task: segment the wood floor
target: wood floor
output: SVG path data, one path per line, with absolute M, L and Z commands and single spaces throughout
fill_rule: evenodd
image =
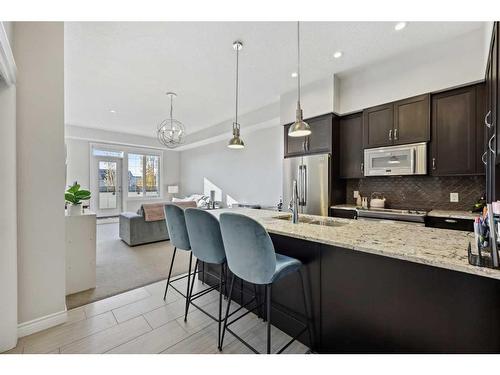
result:
M 68 311 L 68 320 L 65 324 L 19 339 L 18 346 L 6 353 L 51 353 L 55 354 L 78 353 L 130 353 L 215 354 L 220 353 L 217 348 L 217 323 L 191 305 L 187 321 L 184 322 L 185 299 L 170 287 L 167 300 L 163 301 L 165 281 L 152 284 Z M 231 327 L 258 350 L 264 353 L 266 342 L 266 324 L 251 312 Z M 230 334 L 226 333 L 222 354 L 227 353 L 245 354 L 252 352 Z M 196 301 L 215 316 L 218 312 L 218 291 L 212 291 Z M 291 337 L 272 326 L 272 343 L 275 351 L 288 341 Z M 309 352 L 307 347 L 296 340 L 284 353 L 302 354 Z M 175 282 L 180 290 L 185 290 L 186 279 Z M 197 282 L 194 290 L 202 290 L 207 286 Z

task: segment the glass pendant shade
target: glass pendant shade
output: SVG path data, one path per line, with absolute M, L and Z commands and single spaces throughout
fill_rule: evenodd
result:
M 158 125 L 157 130 L 157 137 L 160 143 L 169 148 L 175 148 L 182 144 L 186 133 L 184 125 L 179 121 L 173 118 L 173 107 L 172 102 L 173 98 L 176 94 L 168 91 L 167 95 L 170 96 L 170 117 L 164 120 Z

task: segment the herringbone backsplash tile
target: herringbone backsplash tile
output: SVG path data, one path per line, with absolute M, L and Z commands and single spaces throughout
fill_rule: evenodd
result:
M 346 189 L 347 203 L 354 203 L 353 191 L 358 190 L 362 196 L 370 197 L 372 192 L 381 192 L 386 198 L 386 208 L 432 210 L 432 209 L 455 210 L 470 210 L 474 203 L 484 194 L 485 188 L 485 176 L 449 177 L 413 176 L 407 176 L 405 177 L 372 177 L 360 179 L 353 179 L 347 180 Z M 450 202 L 450 192 L 459 193 L 459 202 L 455 203 Z

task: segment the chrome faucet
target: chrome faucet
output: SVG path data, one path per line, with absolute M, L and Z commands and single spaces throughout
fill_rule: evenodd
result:
M 293 181 L 292 198 L 289 204 L 289 209 L 292 213 L 292 223 L 297 224 L 299 221 L 299 215 L 298 210 L 299 204 L 297 181 L 295 180 Z

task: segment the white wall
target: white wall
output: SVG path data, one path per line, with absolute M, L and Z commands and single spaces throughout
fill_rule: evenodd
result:
M 187 195 L 195 193 L 202 193 L 213 184 L 215 190 L 220 189 L 221 193 L 219 199 L 226 205 L 229 197 L 241 203 L 251 203 L 276 206 L 282 193 L 283 128 L 277 122 L 276 125 L 269 128 L 258 130 L 242 136 L 246 147 L 242 150 L 232 150 L 227 148 L 228 139 L 193 149 L 182 151 L 180 155 L 180 189 L 182 194 Z
M 17 305 L 17 216 L 16 193 L 16 86 L 7 87 L 0 77 L 0 174 L 1 178 L 0 189 L 0 204 L 3 213 L 0 217 L 0 286 L 0 342 L 0 353 L 16 346 L 17 341 L 17 316 L 18 312 Z M 10 24 L 4 23 L 12 46 L 12 28 Z
M 424 53 L 418 50 L 365 68 L 340 75 L 340 114 L 348 113 L 392 101 L 421 94 L 445 89 L 484 79 L 485 67 L 484 55 L 485 33 L 483 29 L 478 30 L 455 39 L 434 45 Z M 438 59 L 429 59 L 427 55 L 442 56 Z
M 14 54 L 18 69 L 17 86 L 17 146 L 18 267 L 18 295 L 19 321 L 25 333 L 33 320 L 65 311 L 65 250 L 64 189 L 65 185 L 64 170 L 64 32 L 63 22 L 21 22 L 14 25 Z
M 303 110 L 303 114 L 304 118 L 309 118 L 334 111 L 334 80 L 333 76 L 317 81 L 301 87 L 301 106 Z M 295 121 L 297 98 L 297 90 L 293 90 L 280 96 L 280 123 L 285 124 L 290 123 Z
M 179 184 L 179 153 L 175 151 L 166 150 L 159 148 L 158 141 L 152 137 L 146 137 L 114 132 L 70 126 L 66 126 L 67 168 L 66 185 L 71 185 L 74 181 L 78 181 L 83 187 L 90 188 L 90 144 L 101 144 L 124 150 L 135 149 L 140 149 L 146 152 L 149 150 L 156 152 L 161 151 L 163 155 L 161 162 L 161 179 L 162 197 L 155 199 L 148 199 L 147 202 L 161 201 L 169 198 L 166 187 L 169 185 Z M 141 204 L 147 201 L 142 199 L 124 199 L 123 206 L 123 211 L 137 211 Z M 123 173 L 125 173 L 125 167 Z

